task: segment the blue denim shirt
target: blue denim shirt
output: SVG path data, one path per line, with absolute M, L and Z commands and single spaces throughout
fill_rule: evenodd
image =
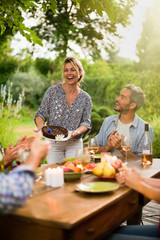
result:
M 141 156 L 142 152 L 142 144 L 144 132 L 144 126 L 146 122 L 136 115 L 135 116 L 134 120 L 130 128 L 130 134 L 132 145 L 131 152 L 132 152 L 137 155 Z M 119 114 L 105 118 L 103 123 L 97 136 L 96 135 L 96 139 L 101 147 L 107 145 L 108 138 L 113 131 L 117 128 L 117 121 L 119 117 Z M 152 126 L 149 126 L 149 131 L 151 140 L 153 143 L 153 131 L 151 127 Z

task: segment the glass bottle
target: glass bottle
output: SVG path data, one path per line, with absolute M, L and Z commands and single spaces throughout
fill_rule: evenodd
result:
M 149 132 L 149 124 L 145 124 L 145 130 L 143 139 L 142 148 L 142 165 L 151 165 L 152 163 L 153 158 L 152 149 L 152 143 Z

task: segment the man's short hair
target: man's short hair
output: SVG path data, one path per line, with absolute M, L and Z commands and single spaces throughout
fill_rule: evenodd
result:
M 144 105 L 145 101 L 145 95 L 141 88 L 136 86 L 133 84 L 127 84 L 125 87 L 125 88 L 130 90 L 131 91 L 131 95 L 130 97 L 131 103 L 134 102 L 136 103 L 136 106 L 135 111 L 139 109 L 140 107 Z

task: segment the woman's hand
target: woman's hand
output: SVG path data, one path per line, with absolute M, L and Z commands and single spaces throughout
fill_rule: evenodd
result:
M 121 184 L 125 184 L 125 185 L 130 187 L 134 189 L 135 190 L 137 190 L 139 186 L 139 184 L 143 181 L 141 176 L 139 172 L 136 169 L 132 168 L 133 169 L 125 168 L 121 168 L 119 173 L 115 175 L 117 176 L 116 177 L 117 181 Z
M 73 131 L 72 132 L 71 138 L 72 138 L 82 133 L 79 132 L 81 131 L 75 130 Z

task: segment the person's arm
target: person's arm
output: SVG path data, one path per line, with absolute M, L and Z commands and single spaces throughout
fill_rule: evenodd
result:
M 113 147 L 119 150 L 120 147 L 121 149 L 121 140 L 118 134 L 116 135 L 115 135 L 117 132 L 115 129 L 110 135 L 108 138 L 107 145 L 103 146 L 100 146 L 99 148 L 99 152 L 107 152 L 111 151 L 111 150 Z
M 16 168 L 7 175 L 1 173 L 0 176 L 0 181 L 1 185 L 0 190 L 0 213 L 8 213 L 22 206 L 25 202 L 28 196 L 30 195 L 32 188 L 34 180 L 34 176 L 35 176 L 34 172 L 39 165 L 42 159 L 47 155 L 50 148 L 48 142 L 44 141 L 40 141 L 41 137 L 40 135 L 37 135 L 34 141 L 31 146 L 31 149 L 30 154 L 24 165 L 20 165 L 22 166 Z
M 37 116 L 36 118 L 35 116 L 35 121 L 37 128 L 38 133 L 42 128 L 44 126 L 45 122 L 43 118 L 39 116 Z
M 121 154 L 125 157 L 126 155 L 126 151 L 123 150 L 121 146 L 121 136 L 120 138 L 119 133 L 118 135 L 116 129 L 115 132 L 114 130 L 110 136 L 109 136 L 106 148 L 107 148 L 109 152 L 113 147 L 118 150 L 119 150 Z M 130 151 L 127 152 L 127 157 L 129 158 L 133 158 L 133 157 L 138 159 L 139 157 L 139 156 Z
M 30 146 L 33 141 L 35 137 L 33 136 L 28 138 L 25 136 L 19 139 L 14 147 L 12 147 L 13 143 L 10 144 L 4 151 L 4 158 L 3 156 L 4 163 L 4 167 L 6 168 L 14 161 L 19 157 L 20 153 L 20 149 L 24 151 L 26 151 L 30 149 Z
M 37 131 L 40 131 L 44 125 L 48 118 L 48 117 L 50 110 L 50 100 L 51 98 L 53 102 L 53 94 L 55 94 L 52 88 L 53 87 L 49 87 L 46 91 L 44 95 L 43 99 L 35 115 L 34 120 L 35 123 L 38 128 Z
M 84 126 L 80 126 L 80 127 L 73 131 L 72 130 L 72 134 L 71 138 L 72 138 L 78 135 L 85 133 L 88 129 L 88 128 Z
M 160 180 L 158 179 L 148 179 L 141 177 L 140 173 L 135 169 L 131 169 L 125 168 L 127 169 L 122 169 L 119 174 L 116 175 L 117 180 L 120 184 L 124 184 L 130 187 L 139 192 L 148 198 L 156 201 L 160 203 Z M 135 180 L 136 178 L 136 182 Z
M 27 159 L 24 164 L 25 165 L 26 165 L 32 168 L 33 171 L 35 171 L 37 167 L 38 167 L 40 163 L 45 157 L 48 153 L 50 149 L 50 146 L 48 141 L 41 141 L 42 134 L 37 134 L 36 138 L 35 139 L 31 145 L 30 153 Z

